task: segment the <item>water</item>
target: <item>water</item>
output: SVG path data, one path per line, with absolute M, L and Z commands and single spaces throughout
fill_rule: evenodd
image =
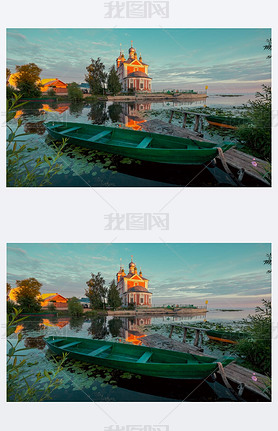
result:
M 240 115 L 242 104 L 255 97 L 250 94 L 238 97 L 223 97 L 211 94 L 208 99 L 190 102 L 173 102 L 169 101 L 161 102 L 101 102 L 72 104 L 68 102 L 61 102 L 29 103 L 17 111 L 16 118 L 8 124 L 14 129 L 17 119 L 22 118 L 22 124 L 18 133 L 26 132 L 30 135 L 20 138 L 28 142 L 28 147 L 37 149 L 27 155 L 34 160 L 45 155 L 52 158 L 55 154 L 55 149 L 48 136 L 43 123 L 49 121 L 59 121 L 78 122 L 119 127 L 128 127 L 139 131 L 146 120 L 158 118 L 168 122 L 170 114 L 170 109 L 181 109 L 200 108 L 206 106 L 216 109 L 220 108 Z M 125 187 L 160 186 L 169 187 L 186 185 L 190 182 L 190 187 L 211 186 L 217 186 L 222 183 L 227 183 L 226 175 L 219 173 L 219 178 L 214 176 L 211 172 L 202 167 L 178 167 L 164 166 L 162 170 L 156 163 L 143 162 L 79 148 L 68 145 L 64 150 L 64 154 L 60 160 L 64 168 L 52 180 L 52 187 Z M 209 127 L 204 124 L 204 138 L 221 143 L 224 140 L 234 141 L 233 132 Z M 173 117 L 173 124 L 182 125 L 183 119 Z M 188 117 L 188 126 L 193 127 L 193 118 Z
M 205 320 L 212 321 L 232 322 L 248 315 L 250 311 L 226 312 L 213 310 L 205 315 L 199 316 L 185 316 L 181 317 L 169 316 L 153 317 L 145 316 L 116 318 L 111 316 L 98 316 L 94 318 L 75 318 L 46 316 L 29 318 L 18 325 L 16 332 L 21 332 L 23 336 L 20 346 L 30 348 L 26 351 L 27 357 L 27 364 L 34 363 L 31 367 L 27 365 L 22 374 L 27 374 L 41 372 L 45 369 L 52 372 L 55 368 L 55 363 L 43 339 L 48 336 L 69 336 L 101 339 L 132 343 L 138 345 L 143 344 L 145 335 L 156 332 L 169 335 L 169 323 L 189 323 L 195 324 Z M 59 388 L 52 393 L 52 401 L 147 401 L 174 401 L 183 400 L 187 397 L 187 401 L 218 401 L 231 400 L 231 396 L 221 384 L 210 381 L 204 382 L 200 385 L 200 381 L 168 381 L 130 374 L 117 370 L 109 370 L 101 367 L 85 364 L 78 361 L 66 361 L 61 375 L 63 382 Z M 226 351 L 213 348 L 212 352 L 220 357 L 228 354 Z M 179 339 L 175 332 L 172 337 Z

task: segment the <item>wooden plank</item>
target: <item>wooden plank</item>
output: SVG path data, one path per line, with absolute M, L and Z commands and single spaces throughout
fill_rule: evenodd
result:
M 145 137 L 137 146 L 136 148 L 146 148 L 152 140 L 152 137 Z
M 152 355 L 152 352 L 146 352 L 135 362 L 138 363 L 145 363 L 149 360 Z
M 72 342 L 70 343 L 69 343 L 65 345 L 59 346 L 64 349 L 74 346 L 75 346 L 79 344 L 81 344 L 81 342 Z
M 199 127 L 200 115 L 198 114 L 199 115 L 195 115 L 195 120 L 194 131 L 197 132 Z
M 106 136 L 111 133 L 113 132 L 111 131 L 105 131 L 101 132 L 86 140 L 90 141 L 95 142 L 95 141 L 100 139 Z
M 174 112 L 175 111 L 171 111 L 171 115 L 169 121 L 169 125 L 171 123 L 173 118 Z
M 169 338 L 171 338 L 173 333 L 174 327 L 174 325 L 171 325 L 171 330 L 170 331 Z
M 185 128 L 188 114 L 186 111 L 184 114 L 184 119 L 182 127 Z
M 195 330 L 195 335 L 194 346 L 197 347 L 199 342 L 199 340 L 200 330 L 198 329 Z
M 60 132 L 62 134 L 67 134 L 67 133 L 75 131 L 81 129 L 81 127 L 72 127 L 74 128 L 70 128 Z
M 187 332 L 188 328 L 186 326 L 184 329 L 183 343 L 187 342 L 186 341 Z
M 111 345 L 106 346 L 108 345 L 104 346 L 103 346 L 93 351 L 86 355 L 91 356 L 96 356 L 111 348 Z

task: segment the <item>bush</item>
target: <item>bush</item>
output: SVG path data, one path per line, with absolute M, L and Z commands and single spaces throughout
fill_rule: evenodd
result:
M 241 322 L 246 325 L 245 329 L 251 336 L 247 339 L 241 340 L 236 347 L 237 352 L 244 360 L 247 366 L 251 367 L 256 371 L 270 376 L 271 372 L 271 302 L 269 301 L 263 300 L 263 307 L 257 307 L 255 316 L 248 315 L 248 319 L 245 319 Z
M 250 120 L 250 124 L 240 126 L 237 130 L 236 135 L 238 140 L 248 152 L 255 156 L 266 160 L 270 162 L 271 160 L 271 88 L 267 86 L 263 85 L 263 93 L 256 93 L 256 100 L 252 102 L 249 102 L 249 106 L 246 106 L 247 110 L 247 115 Z
M 83 314 L 83 308 L 80 302 L 76 297 L 73 297 L 68 300 L 68 310 L 70 315 L 73 316 L 77 317 L 78 316 L 82 316 Z
M 7 303 L 7 313 L 10 314 L 14 312 L 14 309 L 18 309 L 18 307 L 16 303 L 14 301 L 8 300 Z

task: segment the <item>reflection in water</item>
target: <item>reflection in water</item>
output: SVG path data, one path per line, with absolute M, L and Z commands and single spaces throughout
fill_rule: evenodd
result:
M 119 103 L 114 103 L 108 106 L 108 110 L 109 116 L 112 122 L 119 122 L 120 120 L 120 115 L 122 112 L 122 105 Z
M 70 105 L 69 110 L 70 114 L 75 116 L 76 118 L 80 116 L 82 113 L 84 106 L 82 101 L 80 102 L 72 102 Z
M 69 324 L 70 320 L 69 318 L 54 318 L 50 319 L 43 319 L 43 325 L 46 326 L 51 327 L 55 327 L 62 328 Z
M 91 324 L 89 328 L 88 329 L 88 333 L 92 335 L 93 337 L 91 338 L 101 339 L 105 338 L 108 333 L 108 331 L 106 325 L 106 316 L 97 316 L 97 317 L 91 320 Z
M 110 320 L 109 319 L 108 325 L 109 331 L 113 338 L 114 337 L 118 337 L 120 334 L 120 330 L 122 327 L 122 320 L 119 318 L 115 317 Z
M 76 330 L 74 331 L 79 332 L 82 328 L 84 321 L 83 316 L 79 317 L 71 317 L 70 322 L 70 329 L 72 330 Z
M 28 337 L 24 339 L 24 344 L 26 348 L 37 348 L 41 350 L 44 349 L 44 348 L 46 344 L 44 340 L 43 339 L 44 336 L 39 336 L 37 337 Z
M 90 109 L 91 108 L 88 114 L 88 119 L 93 121 L 92 122 L 92 123 L 100 125 L 104 123 L 108 118 L 108 116 L 106 110 L 106 103 L 101 101 L 99 101 L 92 104 L 90 105 Z
M 26 133 L 33 134 L 43 135 L 45 132 L 45 130 L 44 121 L 40 121 L 36 122 L 28 122 L 24 124 L 24 130 Z

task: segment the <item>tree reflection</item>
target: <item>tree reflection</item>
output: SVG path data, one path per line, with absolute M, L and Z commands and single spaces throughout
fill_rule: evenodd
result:
M 41 350 L 44 349 L 44 348 L 46 344 L 43 338 L 45 336 L 39 336 L 37 337 L 29 337 L 25 338 L 24 343 L 25 347 L 28 348 L 36 348 Z
M 44 121 L 40 121 L 36 122 L 28 122 L 24 124 L 24 130 L 26 133 L 33 134 L 43 135 L 45 132 L 45 130 Z
M 106 103 L 101 101 L 99 101 L 89 105 L 91 106 L 91 110 L 90 111 L 88 114 L 88 119 L 93 121 L 92 122 L 95 124 L 103 124 L 108 118 L 108 116 L 106 110 Z
M 91 324 L 89 328 L 88 329 L 88 333 L 92 335 L 92 338 L 102 339 L 103 338 L 108 334 L 108 331 L 106 325 L 106 316 L 97 316 L 97 317 L 91 320 Z
M 78 317 L 74 316 L 76 317 L 71 317 L 70 322 L 70 329 L 75 330 L 77 332 L 78 332 L 82 329 L 83 323 L 84 321 L 83 316 Z
M 83 108 L 84 106 L 82 101 L 80 102 L 73 102 L 71 103 L 69 108 L 70 114 L 76 116 L 74 117 L 78 117 L 82 114 Z
M 108 107 L 108 110 L 110 118 L 112 121 L 113 122 L 119 122 L 120 116 L 120 115 L 122 112 L 122 106 L 120 104 L 114 103 Z
M 109 330 L 112 336 L 114 337 L 118 337 L 120 334 L 120 330 L 122 327 L 122 320 L 119 318 L 115 318 L 115 317 L 109 321 L 108 324 Z

